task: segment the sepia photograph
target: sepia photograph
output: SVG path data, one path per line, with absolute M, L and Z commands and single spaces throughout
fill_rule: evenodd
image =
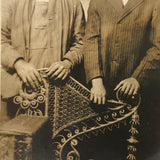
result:
M 0 160 L 160 160 L 160 43 L 160 0 L 1 0 L 1 60 L 0 87 L 1 91 L 0 106 Z

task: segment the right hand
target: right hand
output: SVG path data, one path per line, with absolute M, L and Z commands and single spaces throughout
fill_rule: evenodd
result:
M 106 100 L 106 90 L 103 84 L 103 82 L 102 78 L 96 78 L 92 80 L 92 84 L 91 93 L 90 100 L 94 102 L 94 103 L 101 104 L 105 104 Z
M 19 59 L 21 60 L 19 60 L 14 64 L 14 68 L 15 68 L 18 75 L 21 79 L 23 82 L 24 83 L 29 87 L 31 87 L 35 90 L 37 90 L 39 87 L 41 80 L 42 82 L 40 75 L 37 70 L 32 64 L 28 63 L 23 60 Z
M 55 63 L 52 64 L 46 71 L 47 75 L 51 78 L 54 78 L 55 80 L 59 79 L 64 80 L 68 75 L 71 71 L 71 68 L 72 64 L 69 60 L 65 60 L 63 61 L 59 61 Z

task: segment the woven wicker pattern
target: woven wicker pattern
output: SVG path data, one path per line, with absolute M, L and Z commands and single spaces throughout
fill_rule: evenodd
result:
M 95 116 L 96 114 L 89 104 L 90 104 L 88 97 L 89 97 L 89 92 L 83 88 L 78 84 L 70 78 L 64 85 L 64 83 L 60 85 L 53 86 L 53 83 L 50 82 L 49 95 L 49 114 L 51 122 L 53 125 L 53 134 L 55 134 L 57 133 L 63 128 L 73 124 L 76 122 L 81 121 L 84 119 L 86 119 Z

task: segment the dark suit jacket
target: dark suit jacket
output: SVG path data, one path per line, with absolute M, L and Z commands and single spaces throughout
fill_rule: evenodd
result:
M 122 80 L 131 76 L 137 79 L 142 86 L 144 84 L 146 77 L 151 75 L 159 70 L 160 58 L 160 0 L 129 0 L 125 7 L 122 6 L 121 1 L 113 0 L 92 0 L 89 8 L 88 15 L 88 22 L 86 28 L 84 52 L 86 74 L 88 82 L 95 77 L 102 76 L 104 79 L 106 87 L 110 86 L 109 87 L 113 89 L 114 86 Z
M 142 148 L 138 148 L 140 156 L 140 160 L 145 159 L 144 156 L 149 157 L 157 152 L 160 147 L 160 129 L 159 125 L 160 105 L 158 85 L 160 86 L 160 71 L 160 21 L 160 0 L 129 0 L 126 6 L 123 8 L 120 0 L 92 0 L 89 7 L 88 16 L 84 46 L 84 58 L 86 74 L 88 83 L 92 79 L 101 76 L 103 77 L 105 86 L 108 92 L 112 91 L 116 84 L 122 80 L 132 76 L 137 79 L 140 83 L 142 89 L 142 104 L 139 110 L 141 121 L 142 136 L 140 141 L 143 143 Z M 159 157 L 155 157 L 155 159 L 159 159 Z

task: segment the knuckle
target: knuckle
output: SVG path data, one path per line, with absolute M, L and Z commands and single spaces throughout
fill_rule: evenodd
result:
M 60 67 L 61 67 L 61 64 L 57 63 L 57 66 Z
M 60 68 L 63 69 L 65 69 L 65 67 L 61 64 Z

